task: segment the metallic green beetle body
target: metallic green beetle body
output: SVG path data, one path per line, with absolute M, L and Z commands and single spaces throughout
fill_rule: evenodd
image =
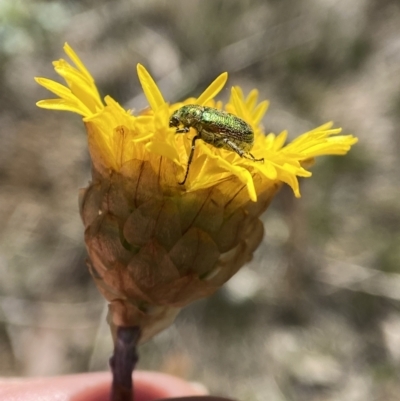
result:
M 250 152 L 254 142 L 254 134 L 251 126 L 241 119 L 234 115 L 214 108 L 197 105 L 187 105 L 182 107 L 173 113 L 170 119 L 169 126 L 177 128 L 175 133 L 188 133 L 191 127 L 197 130 L 197 135 L 193 138 L 192 143 L 191 152 L 189 156 L 188 164 L 184 180 L 179 184 L 183 185 L 186 181 L 195 148 L 195 143 L 197 139 L 201 139 L 205 142 L 217 148 L 222 148 L 227 150 L 234 151 L 241 157 L 245 157 L 254 161 L 264 161 L 264 159 L 255 159 Z

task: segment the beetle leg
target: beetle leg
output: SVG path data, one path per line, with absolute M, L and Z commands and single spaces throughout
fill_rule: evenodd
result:
M 241 157 L 244 157 L 245 153 L 245 152 L 241 149 L 233 142 L 226 138 L 224 138 L 223 141 L 226 144 Z
M 250 158 L 246 156 L 243 157 L 245 157 L 252 160 L 256 162 L 259 162 L 257 161 L 264 163 L 264 158 L 262 158 L 256 159 L 253 155 L 252 153 L 248 152 L 250 156 Z
M 184 185 L 188 176 L 189 170 L 193 157 L 195 148 L 195 144 L 196 140 L 200 138 L 200 135 L 195 135 L 197 136 L 193 137 L 191 147 L 191 151 L 189 156 L 188 163 L 184 179 L 182 182 L 179 182 L 180 185 Z
M 175 133 L 188 133 L 190 129 L 190 128 L 185 126 L 182 128 L 177 128 Z
M 264 162 L 264 158 L 256 159 L 249 151 L 248 153 L 250 156 L 247 155 L 246 152 L 241 149 L 233 142 L 226 138 L 224 138 L 223 141 L 226 144 L 241 157 L 243 157 L 256 162 L 257 161 Z

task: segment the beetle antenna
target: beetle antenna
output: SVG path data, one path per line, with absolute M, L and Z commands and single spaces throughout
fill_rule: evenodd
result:
M 200 137 L 201 136 L 197 135 L 192 139 L 191 150 L 188 161 L 188 163 L 184 179 L 182 182 L 179 182 L 179 185 L 184 185 L 188 176 L 189 170 L 193 157 L 195 148 L 195 144 L 196 140 L 200 138 Z

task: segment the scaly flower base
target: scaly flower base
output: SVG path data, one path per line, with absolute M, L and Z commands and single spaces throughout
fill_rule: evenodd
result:
M 80 209 L 85 228 L 85 240 L 90 259 L 88 263 L 90 272 L 100 291 L 110 303 L 109 322 L 115 339 L 117 327 L 140 326 L 142 343 L 171 324 L 182 307 L 195 300 L 211 295 L 249 260 L 263 237 L 263 225 L 258 218 L 268 206 L 280 185 L 269 186 L 267 191 L 259 193 L 258 202 L 254 203 L 248 199 L 246 187 L 242 185 L 237 193 L 230 196 L 224 195 L 223 188 L 231 183 L 224 182 L 213 188 L 190 193 L 171 187 L 159 185 L 159 176 L 173 166 L 168 160 L 156 156 L 157 162 L 133 160 L 125 166 L 127 174 L 112 172 L 106 177 L 93 170 L 93 182 L 80 193 Z M 159 170 L 154 171 L 152 164 L 158 164 Z

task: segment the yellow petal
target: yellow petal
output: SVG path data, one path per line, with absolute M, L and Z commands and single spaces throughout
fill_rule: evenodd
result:
M 235 91 L 236 91 L 239 98 L 242 103 L 244 103 L 244 96 L 243 91 L 241 87 L 236 85 L 235 87 L 234 85 Z
M 72 94 L 71 90 L 66 87 L 65 86 L 47 78 L 35 77 L 35 81 L 40 85 L 52 92 L 61 98 L 68 100 L 74 100 L 77 98 Z
M 283 173 L 285 174 L 280 174 L 279 179 L 283 182 L 290 186 L 292 189 L 296 198 L 300 198 L 301 197 L 299 187 L 299 183 L 297 178 L 295 175 L 287 173 Z
M 246 105 L 248 110 L 251 111 L 253 110 L 257 102 L 258 96 L 258 90 L 254 89 L 250 91 L 250 92 L 246 99 Z
M 347 153 L 352 145 L 358 142 L 358 139 L 350 135 L 346 136 L 328 138 L 324 143 L 316 143 L 306 149 L 302 152 L 306 157 L 306 158 L 319 156 L 324 155 L 343 155 Z
M 93 78 L 80 59 L 74 51 L 69 45 L 68 43 L 65 43 L 63 48 L 65 52 L 77 67 L 79 70 L 86 78 L 89 82 L 94 82 Z
M 176 148 L 168 144 L 164 143 L 154 142 L 149 142 L 151 143 L 147 143 L 145 147 L 147 151 L 152 152 L 159 155 L 164 156 L 178 164 L 179 160 L 177 156 Z
M 96 112 L 102 109 L 103 105 L 96 86 L 91 76 L 87 77 L 84 73 L 70 65 L 67 61 L 61 59 L 53 62 L 54 69 L 58 74 L 64 78 L 72 93 L 82 101 L 90 109 L 92 113 Z
M 229 172 L 233 175 L 239 178 L 239 180 L 245 184 L 247 188 L 249 196 L 252 201 L 256 202 L 257 196 L 254 184 L 253 178 L 248 169 L 244 167 L 237 165 L 233 164 L 225 158 L 213 155 L 213 152 L 208 148 L 204 147 L 205 153 L 210 157 L 215 159 L 217 164 L 225 170 Z
M 285 129 L 285 131 L 283 131 L 276 137 L 274 141 L 273 148 L 276 152 L 277 151 L 281 149 L 285 143 L 287 138 L 288 133 Z
M 314 133 L 316 132 L 329 130 L 333 125 L 333 122 L 331 121 L 328 122 L 322 125 L 317 127 L 307 133 Z M 338 128 L 334 130 L 337 131 L 341 132 L 341 128 Z
M 222 89 L 225 85 L 228 78 L 228 73 L 224 72 L 217 77 L 207 88 L 197 99 L 196 103 L 200 105 L 204 105 L 210 100 L 214 98 Z
M 254 167 L 263 173 L 265 176 L 266 177 L 271 180 L 275 180 L 276 179 L 278 175 L 277 170 L 273 164 L 274 163 L 268 162 L 270 161 L 265 161 L 264 164 L 260 163 L 255 163 Z
M 258 125 L 266 112 L 268 109 L 269 105 L 269 101 L 266 100 L 262 102 L 258 104 L 258 105 L 255 109 L 252 116 L 253 122 L 256 125 Z
M 64 99 L 49 99 L 45 100 L 37 101 L 36 105 L 41 108 L 48 109 L 64 111 L 68 111 L 73 112 L 85 116 L 89 113 L 89 110 L 85 109 L 85 106 L 76 102 L 70 102 Z
M 250 122 L 249 116 L 243 102 L 242 101 L 241 91 L 238 90 L 237 87 L 232 87 L 231 90 L 231 99 L 230 99 L 234 106 L 236 111 L 236 114 L 241 118 L 249 122 Z
M 158 87 L 153 79 L 149 73 L 145 68 L 145 67 L 138 63 L 137 67 L 137 71 L 138 75 L 142 88 L 151 108 L 155 112 L 166 103 Z

